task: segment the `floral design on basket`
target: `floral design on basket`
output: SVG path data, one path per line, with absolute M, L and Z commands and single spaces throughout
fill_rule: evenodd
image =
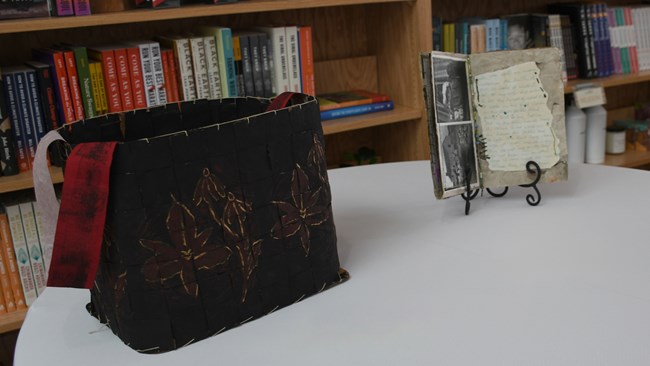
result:
M 253 211 L 251 205 L 240 198 L 234 193 L 226 190 L 225 186 L 209 169 L 205 168 L 195 190 L 193 202 L 197 207 L 206 206 L 212 219 L 223 228 L 225 237 L 228 245 L 234 246 L 238 256 L 243 277 L 241 302 L 245 302 L 248 291 L 250 279 L 257 265 L 261 250 L 262 240 L 253 241 L 250 236 L 246 220 L 247 215 Z
M 305 256 L 309 256 L 310 246 L 310 227 L 321 225 L 330 218 L 330 212 L 328 208 L 319 204 L 322 188 L 321 186 L 313 192 L 309 191 L 309 184 L 308 177 L 300 166 L 297 163 L 292 175 L 291 190 L 292 203 L 277 201 L 273 201 L 284 214 L 279 222 L 275 224 L 272 230 L 272 234 L 275 239 L 287 238 L 295 235 L 299 235 L 301 244 L 305 252 Z
M 213 229 L 209 227 L 198 233 L 195 217 L 187 207 L 178 201 L 172 195 L 172 204 L 166 220 L 167 229 L 173 245 L 161 241 L 141 239 L 140 244 L 156 254 L 144 263 L 142 270 L 146 280 L 151 283 L 157 283 L 162 285 L 166 282 L 177 277 L 181 280 L 185 292 L 197 298 L 199 290 L 194 271 L 210 270 L 226 264 L 232 253 L 229 247 L 209 245 L 210 239 Z

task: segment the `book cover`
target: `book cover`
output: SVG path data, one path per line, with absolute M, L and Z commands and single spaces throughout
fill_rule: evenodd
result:
M 16 154 L 17 148 L 11 125 L 11 121 L 7 107 L 7 99 L 5 96 L 5 91 L 4 82 L 2 77 L 2 73 L 0 73 L 0 175 L 5 176 L 15 175 L 19 173 L 19 169 Z
M 219 63 L 216 39 L 214 36 L 204 36 L 204 45 L 206 57 L 206 62 L 207 74 L 209 86 L 210 98 L 215 99 L 222 97 L 221 80 L 219 67 Z
M 30 307 L 37 296 L 34 275 L 32 271 L 30 258 L 25 237 L 20 210 L 18 204 L 13 205 L 9 205 L 5 207 L 15 254 L 26 306 Z
M 156 90 L 156 86 L 155 75 L 153 67 L 153 57 L 151 47 L 151 43 L 148 41 L 139 41 L 137 42 L 127 42 L 128 47 L 136 47 L 139 51 L 144 89 L 147 103 L 147 107 L 153 107 L 159 104 L 158 94 Z
M 48 0 L 33 0 L 29 1 L 19 0 L 4 0 L 0 2 L 0 19 L 34 18 L 43 17 L 48 17 L 50 13 L 48 4 Z
M 204 36 L 189 37 L 192 60 L 197 99 L 210 99 L 210 89 L 208 75 L 206 55 L 204 41 Z
M 240 37 L 233 34 L 232 39 L 233 52 L 233 56 L 235 72 L 235 76 L 238 94 L 240 96 L 245 96 L 245 88 L 243 62 L 241 48 Z
M 381 102 L 368 104 L 358 105 L 347 107 L 322 111 L 321 110 L 320 116 L 322 121 L 328 120 L 347 117 L 378 112 L 392 110 L 394 107 L 394 103 L 391 101 Z
M 19 203 L 19 208 L 25 236 L 25 241 L 32 269 L 37 296 L 41 294 L 45 290 L 47 282 L 47 274 L 44 263 L 43 256 L 33 209 L 31 202 Z
M 312 31 L 311 26 L 299 26 L 298 29 L 300 61 L 301 83 L 302 93 L 310 95 L 316 95 L 314 65 L 313 54 Z
M 120 86 L 117 65 L 115 58 L 114 50 L 112 46 L 98 46 L 88 48 L 87 50 L 89 58 L 93 60 L 99 61 L 102 67 L 102 74 L 103 74 L 108 111 L 109 113 L 119 112 L 123 110 L 122 102 L 120 94 Z
M 258 27 L 257 29 L 266 33 L 269 37 L 271 46 L 269 49 L 272 59 L 273 65 L 270 69 L 272 73 L 272 77 L 273 93 L 277 95 L 290 90 L 289 67 L 286 36 L 284 27 Z
M 19 105 L 19 101 L 16 89 L 16 74 L 13 70 L 5 68 L 2 72 L 3 86 L 3 91 L 7 101 L 8 114 L 12 128 L 10 130 L 16 145 L 15 154 L 19 172 L 29 171 L 29 162 L 28 153 L 24 136 L 24 129 L 21 122 L 22 118 L 21 111 Z
M 91 11 L 90 0 L 73 0 L 74 14 L 76 16 L 82 16 L 91 15 Z
M 14 249 L 13 240 L 11 235 L 8 217 L 4 207 L 0 206 L 0 254 L 5 264 L 9 275 L 10 287 L 12 292 L 15 305 L 18 310 L 24 309 L 27 307 L 21 282 L 20 270 L 19 270 Z
M 66 68 L 66 63 L 64 57 L 63 52 L 51 49 L 42 48 L 40 49 L 35 49 L 31 52 L 35 59 L 51 66 L 53 74 L 55 98 L 57 102 L 58 120 L 64 124 L 76 121 L 75 110 L 73 104 Z
M 70 16 L 74 15 L 74 7 L 73 0 L 49 0 L 51 4 L 51 15 L 60 17 L 65 16 Z
M 530 14 L 514 14 L 502 17 L 507 20 L 508 27 L 507 30 L 507 46 L 509 50 L 520 50 L 533 47 L 533 34 L 532 19 Z
M 188 38 L 180 36 L 162 36 L 157 38 L 161 45 L 162 45 L 173 50 L 177 64 L 177 78 L 179 82 L 180 100 L 187 101 L 196 99 L 196 89 L 193 71 L 193 65 L 191 53 L 191 47 Z
M 390 97 L 386 95 L 365 90 L 356 89 L 354 90 L 322 94 L 317 96 L 321 111 L 344 108 L 352 106 L 391 101 Z
M 564 124 L 564 89 L 561 77 L 561 58 L 559 50 L 554 47 L 513 51 L 507 51 L 467 55 L 433 52 L 422 54 L 421 58 L 430 141 L 435 198 L 445 198 L 465 193 L 468 185 L 471 189 L 504 187 L 530 183 L 531 178 L 526 169 L 528 161 L 534 160 L 542 170 L 540 182 L 553 182 L 567 179 L 567 159 L 566 136 Z
M 142 67 L 140 55 L 140 51 L 138 47 L 126 47 L 128 73 L 131 84 L 131 89 L 133 97 L 133 101 L 134 109 L 141 109 L 147 107 L 147 98 L 145 90 L 143 74 L 142 73 Z

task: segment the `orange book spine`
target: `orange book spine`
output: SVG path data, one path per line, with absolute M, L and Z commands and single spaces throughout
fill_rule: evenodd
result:
M 314 68 L 313 54 L 312 31 L 311 26 L 299 26 L 300 57 L 302 82 L 302 90 L 304 94 L 312 95 L 312 96 L 316 95 L 315 85 Z
M 1 283 L 0 285 L 0 314 L 5 314 L 8 312 L 7 307 L 5 302 L 4 293 L 4 287 L 3 289 Z M 15 312 L 15 307 L 14 310 Z
M 102 50 L 89 49 L 88 51 L 89 57 L 101 62 L 108 105 L 108 112 L 118 112 L 122 111 L 122 104 L 120 95 L 120 91 L 114 52 L 112 49 L 100 49 Z
M 147 104 L 142 71 L 141 68 L 141 61 L 139 47 L 130 47 L 126 49 L 130 70 L 131 85 L 135 109 L 147 108 Z
M 70 93 L 70 87 L 68 82 L 65 59 L 62 52 L 53 52 L 52 55 L 54 62 L 54 66 L 56 77 L 58 78 L 61 92 L 61 101 L 63 112 L 65 119 L 65 123 L 70 123 L 76 120 L 72 99 Z
M 5 256 L 0 254 L 0 285 L 2 289 L 1 294 L 7 312 L 15 311 L 16 307 L 9 277 L 8 269 L 6 263 Z M 0 236 L 0 240 L 4 240 L 1 238 Z
M 172 86 L 170 81 L 171 77 L 170 78 L 169 59 L 168 61 L 169 56 L 166 50 L 161 50 L 161 55 L 163 71 L 165 82 L 164 88 L 168 98 L 167 102 L 173 102 L 172 91 Z
M 3 211 L 0 215 L 0 242 L 2 259 L 7 265 L 6 267 L 8 271 L 11 291 L 12 291 L 15 305 L 18 310 L 27 308 L 26 304 L 16 262 L 12 239 L 11 237 L 7 215 Z
M 122 110 L 126 111 L 134 109 L 134 101 L 132 91 L 129 68 L 130 70 L 126 49 L 121 48 L 114 49 L 115 64 L 118 78 L 119 88 L 119 93 L 121 97 Z
M 168 50 L 168 59 L 170 71 L 170 81 L 173 101 L 180 101 L 180 97 L 178 77 L 178 72 L 177 61 L 173 50 Z
M 68 79 L 68 83 L 70 87 L 70 92 L 76 120 L 80 120 L 85 118 L 83 103 L 76 64 L 76 60 L 72 51 L 64 51 L 63 54 L 65 62 Z

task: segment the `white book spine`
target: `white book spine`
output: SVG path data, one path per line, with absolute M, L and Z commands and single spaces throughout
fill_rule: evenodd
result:
M 272 50 L 270 50 L 272 55 L 272 78 L 273 90 L 276 95 L 288 91 L 290 87 L 286 47 L 286 36 L 284 27 L 264 27 L 258 29 L 268 34 L 271 41 Z
M 154 77 L 155 91 L 158 105 L 162 105 L 167 104 L 167 95 L 165 87 L 165 82 L 162 60 L 160 44 L 157 42 L 153 42 L 149 44 L 151 55 L 151 60 Z
M 210 96 L 210 92 L 207 73 L 206 57 L 203 37 L 194 37 L 189 39 L 192 57 L 192 62 L 194 73 L 194 77 L 196 89 L 197 99 L 208 99 Z
M 17 263 L 26 304 L 29 307 L 37 297 L 36 289 L 25 237 L 20 210 L 18 205 L 12 205 L 6 207 L 7 214 Z
M 41 211 L 37 208 L 36 202 L 32 202 L 32 206 L 36 220 L 36 224 L 38 232 L 39 240 L 41 245 L 41 249 L 43 256 L 43 260 L 45 264 L 45 269 L 46 273 L 49 273 L 49 267 L 51 262 L 53 247 L 53 243 L 48 243 L 43 241 L 43 230 L 42 215 Z
M 285 29 L 287 45 L 287 55 L 289 70 L 289 75 L 290 91 L 297 92 L 302 92 L 302 85 L 300 68 L 299 53 L 298 32 L 296 26 L 286 26 Z
M 37 225 L 35 220 L 35 216 L 31 202 L 18 204 L 22 220 L 26 243 L 35 283 L 37 295 L 40 295 L 45 289 L 47 282 L 47 276 L 40 243 L 38 235 Z
M 147 107 L 153 107 L 158 105 L 158 100 L 157 95 L 155 91 L 155 82 L 154 77 L 153 66 L 151 60 L 151 52 L 150 48 L 148 44 L 137 44 L 140 52 L 141 60 L 141 64 L 144 83 L 146 97 L 147 103 Z
M 215 99 L 222 97 L 221 80 L 219 72 L 219 67 L 217 47 L 215 36 L 205 36 L 204 39 L 205 56 L 207 69 L 207 77 L 208 81 L 210 98 Z
M 193 75 L 193 69 L 190 43 L 188 39 L 178 39 L 174 41 L 175 48 L 175 52 L 177 56 L 180 80 L 182 87 L 184 100 L 192 100 L 196 99 L 196 92 L 195 83 Z

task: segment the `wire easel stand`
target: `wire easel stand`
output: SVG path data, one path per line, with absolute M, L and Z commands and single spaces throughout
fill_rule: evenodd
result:
M 535 176 L 532 183 L 520 185 L 520 187 L 529 188 L 533 188 L 535 195 L 529 193 L 526 197 L 527 203 L 532 206 L 537 206 L 541 201 L 541 194 L 537 186 L 542 174 L 541 169 L 537 162 L 533 161 L 528 161 L 526 164 L 526 169 L 529 174 L 534 174 Z M 461 194 L 461 196 L 465 201 L 465 215 L 469 214 L 471 204 L 470 201 L 474 199 L 478 194 L 479 190 L 472 191 L 470 188 L 471 174 L 471 168 L 466 167 L 465 171 L 466 183 L 466 193 Z M 498 193 L 493 192 L 490 188 L 486 189 L 491 196 L 499 198 L 505 196 L 510 188 L 506 186 L 503 191 Z

